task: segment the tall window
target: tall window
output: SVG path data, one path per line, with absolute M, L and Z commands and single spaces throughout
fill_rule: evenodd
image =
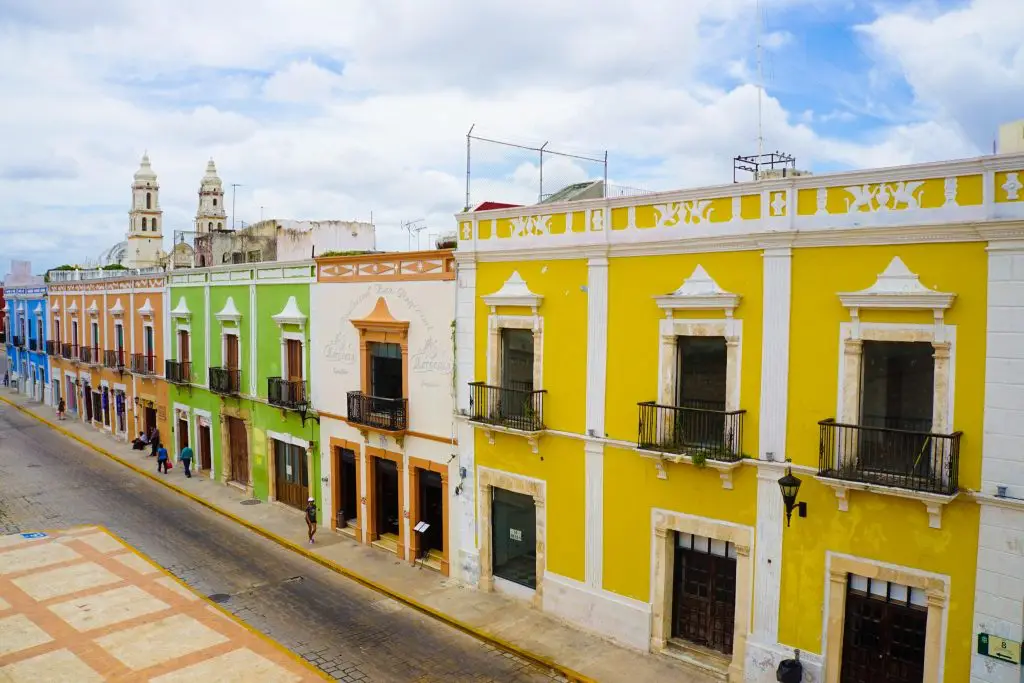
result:
M 190 347 L 189 332 L 186 330 L 178 330 L 178 343 L 179 347 L 178 352 L 179 361 L 186 362 L 190 361 L 189 345 Z
M 533 391 L 534 363 L 534 347 L 533 332 L 525 329 L 518 329 L 506 328 L 501 330 L 501 357 L 500 368 L 502 388 L 525 391 Z
M 145 363 L 147 371 L 151 372 L 155 372 L 155 350 L 154 331 L 153 327 L 148 325 L 144 327 L 144 345 Z
M 215 196 L 212 201 L 213 206 L 216 207 L 217 205 L 217 199 Z
M 147 220 L 144 216 L 141 220 L 141 228 L 144 232 L 147 228 Z
M 150 222 L 152 232 L 157 230 L 157 218 L 153 217 Z
M 78 322 L 72 319 L 72 343 L 75 347 L 79 347 L 79 335 Z
M 726 403 L 727 349 L 725 337 L 679 336 L 677 344 L 677 379 L 676 398 L 678 407 L 724 411 Z
M 373 397 L 395 399 L 402 398 L 403 384 L 401 345 L 392 343 L 375 343 L 370 345 L 370 392 Z
M 227 369 L 239 369 L 239 345 L 238 336 L 234 334 L 227 334 L 225 337 L 225 355 L 224 364 Z
M 36 337 L 39 345 L 42 346 L 44 340 L 43 333 L 43 324 L 41 320 L 37 319 L 36 326 Z
M 212 221 L 208 223 L 208 229 L 211 230 L 213 229 L 213 223 Z
M 300 382 L 302 378 L 303 361 L 302 342 L 296 339 L 288 339 L 286 342 L 286 379 L 291 382 Z
M 864 426 L 924 432 L 930 432 L 932 425 L 934 390 L 934 350 L 932 344 L 925 342 L 898 342 L 864 341 L 863 346 L 863 377 L 861 403 L 861 422 Z
M 99 328 L 98 322 L 91 322 L 92 340 L 92 347 L 94 350 L 98 350 L 100 341 Z
M 146 209 L 151 209 L 151 194 L 147 192 L 146 195 Z
M 53 337 L 57 344 L 61 344 L 61 333 L 60 318 L 54 318 L 53 325 Z

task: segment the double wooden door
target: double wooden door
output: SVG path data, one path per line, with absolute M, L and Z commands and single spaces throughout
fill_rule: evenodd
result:
M 245 425 L 241 419 L 233 417 L 226 417 L 228 428 L 228 433 L 230 457 L 230 477 L 232 481 L 248 486 L 250 482 L 249 471 L 249 463 L 247 433 Z
M 866 589 L 857 589 L 851 576 L 847 590 L 840 683 L 921 683 L 924 679 L 924 659 L 927 619 L 926 605 L 913 604 L 910 591 L 906 587 L 873 580 L 860 580 L 866 584 Z
M 306 449 L 274 439 L 275 472 L 275 498 L 279 501 L 300 509 L 305 509 L 309 495 L 308 469 L 306 453 Z
M 732 654 L 735 612 L 736 561 L 726 543 L 722 555 L 712 554 L 710 544 L 701 544 L 705 539 L 687 536 L 688 543 L 677 545 L 674 570 L 672 635 L 694 644 L 728 654 Z

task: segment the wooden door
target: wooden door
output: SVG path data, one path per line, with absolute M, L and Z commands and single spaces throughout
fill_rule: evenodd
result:
M 229 333 L 225 338 L 225 357 L 224 364 L 226 368 L 233 370 L 239 369 L 239 351 L 238 336 Z
M 183 419 L 178 419 L 177 429 L 178 453 L 180 454 L 183 449 L 188 445 L 188 425 L 187 421 Z
M 244 422 L 238 418 L 228 417 L 229 445 L 231 469 L 231 480 L 245 485 L 249 485 L 249 474 L 248 451 L 247 434 Z
M 733 647 L 736 579 L 736 561 L 730 548 L 726 545 L 726 556 L 712 554 L 710 547 L 697 547 L 699 543 L 691 542 L 698 537 L 690 537 L 691 543 L 687 546 L 676 548 L 673 589 L 673 604 L 672 635 L 698 645 L 731 655 Z
M 185 330 L 179 330 L 178 334 L 179 346 L 179 351 L 178 358 L 180 362 L 185 363 L 190 362 L 189 345 L 189 333 Z
M 274 439 L 275 473 L 275 499 L 299 509 L 304 509 L 309 495 L 307 459 L 305 449 Z
M 293 404 L 305 402 L 304 387 L 302 380 L 303 355 L 301 341 L 289 338 L 286 342 L 286 379 L 289 383 L 287 400 Z
M 199 428 L 199 469 L 205 471 L 210 470 L 212 466 L 211 461 L 211 446 L 210 427 L 202 424 Z
M 871 579 L 860 579 L 863 586 L 857 587 L 851 575 L 847 592 L 840 679 L 842 683 L 919 683 L 924 680 L 924 659 L 927 619 L 927 604 L 916 604 L 912 597 L 914 592 L 904 586 Z

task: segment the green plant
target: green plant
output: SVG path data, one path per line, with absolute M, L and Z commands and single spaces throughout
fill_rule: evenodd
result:
M 693 451 L 690 455 L 692 464 L 698 468 L 703 468 L 706 466 L 707 456 L 706 452 L 701 449 Z
M 374 252 L 367 250 L 329 250 L 320 254 L 319 258 L 337 256 L 349 256 L 369 254 Z

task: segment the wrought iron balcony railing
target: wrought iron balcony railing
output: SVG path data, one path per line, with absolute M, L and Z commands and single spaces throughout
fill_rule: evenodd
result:
M 29 338 L 27 341 L 27 346 L 29 351 L 34 352 L 42 351 L 40 342 L 37 338 Z
M 100 349 L 93 347 L 83 347 L 85 346 L 79 348 L 79 360 L 83 363 L 91 365 L 98 365 L 100 362 Z
M 45 351 L 48 356 L 56 357 L 60 355 L 61 348 L 61 344 L 55 340 L 47 340 L 45 343 Z
M 117 349 L 113 350 L 105 350 L 103 365 L 108 368 L 115 369 L 121 369 L 125 367 L 124 356 L 125 355 L 123 349 Z
M 20 348 L 25 346 L 25 337 L 18 335 L 12 335 L 12 342 L 13 346 Z
M 729 411 L 724 410 L 724 403 L 701 401 L 689 401 L 680 406 L 661 405 L 653 402 L 639 402 L 638 448 L 668 453 L 675 453 L 726 462 L 734 462 L 742 459 L 743 427 L 745 410 Z
M 921 492 L 950 495 L 958 491 L 959 451 L 962 433 L 938 434 L 925 430 L 902 429 L 837 423 L 833 418 L 819 422 L 819 475 L 830 478 L 895 487 Z
M 67 360 L 78 360 L 78 348 L 77 344 L 71 343 L 61 343 L 61 348 L 60 353 L 61 357 Z
M 544 398 L 547 390 L 533 390 L 529 385 L 500 387 L 488 385 L 482 382 L 470 382 L 470 417 L 472 421 L 528 432 L 536 432 L 545 429 L 544 418 Z
M 171 383 L 183 385 L 187 385 L 192 383 L 192 363 L 189 361 L 182 361 L 169 359 L 165 361 L 165 379 Z
M 156 375 L 156 358 L 154 354 L 132 353 L 130 359 L 130 369 L 132 373 L 140 375 Z
M 269 377 L 268 382 L 268 401 L 271 405 L 293 410 L 305 410 L 308 405 L 306 381 L 300 380 L 286 380 L 280 377 Z
M 400 432 L 407 430 L 407 398 L 389 398 L 377 397 L 357 391 L 352 391 L 347 393 L 347 414 L 349 422 L 385 431 Z
M 210 390 L 217 394 L 226 395 L 239 395 L 241 387 L 240 378 L 240 370 L 235 368 L 211 367 L 209 370 L 209 382 Z

